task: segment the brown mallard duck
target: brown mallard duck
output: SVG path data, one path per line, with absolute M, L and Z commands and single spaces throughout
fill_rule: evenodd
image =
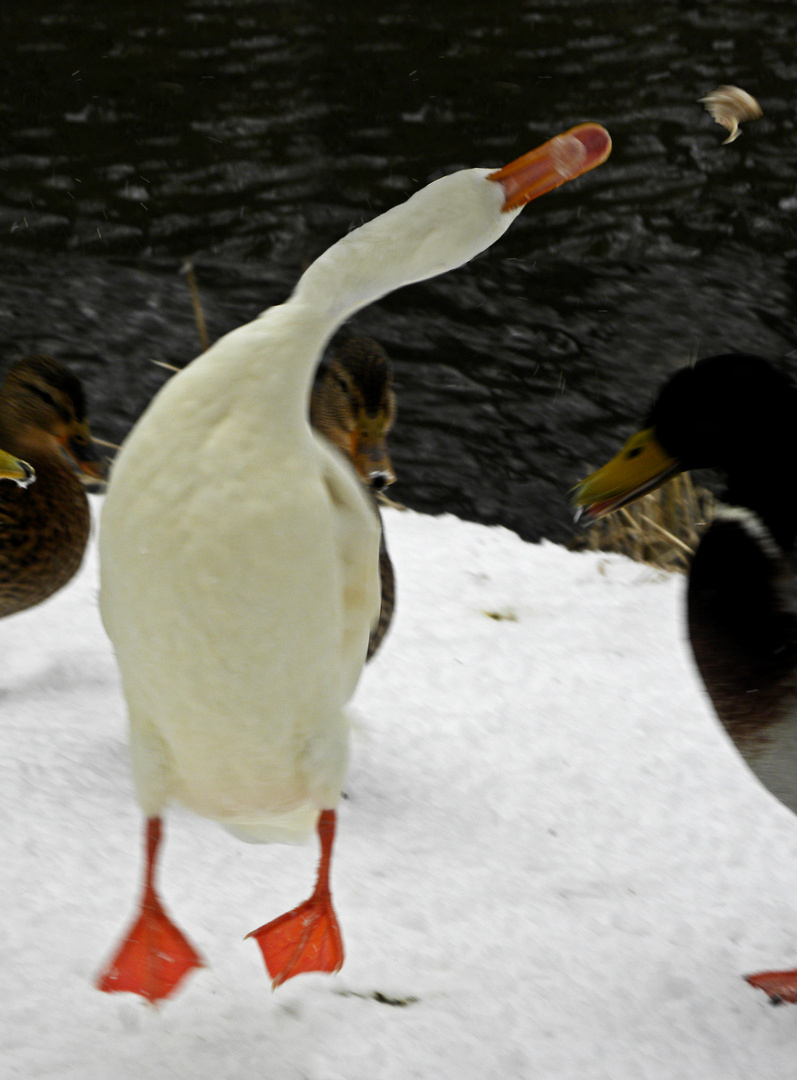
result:
M 87 496 L 75 468 L 97 480 L 103 475 L 87 423 L 85 396 L 79 379 L 58 361 L 46 356 L 31 356 L 13 364 L 0 387 L 0 445 L 27 473 L 14 484 L 0 484 L 0 617 L 12 614 L 42 602 L 65 585 L 79 568 L 90 533 L 90 512 Z
M 396 480 L 386 445 L 386 437 L 395 420 L 396 406 L 390 361 L 382 347 L 373 339 L 363 337 L 349 339 L 334 356 L 323 373 L 311 397 L 310 415 L 313 426 L 347 454 L 365 484 L 376 492 L 382 491 Z
M 375 496 L 396 480 L 385 440 L 397 413 L 390 361 L 382 347 L 374 340 L 364 337 L 349 339 L 333 357 L 314 388 L 311 398 L 310 415 L 313 426 L 343 452 L 351 461 L 361 480 L 374 496 L 374 506 L 381 521 L 380 562 L 381 602 L 379 620 L 370 635 L 367 656 L 369 661 L 379 647 L 392 621 L 395 605 L 395 578 L 393 565 L 387 550 L 381 514 Z
M 582 517 L 594 520 L 656 488 L 678 472 L 699 467 L 719 467 L 728 479 L 722 508 L 704 534 L 690 567 L 687 603 L 689 635 L 696 665 L 721 723 L 747 765 L 769 791 L 797 814 L 797 563 L 797 505 L 792 488 L 796 463 L 797 386 L 765 359 L 747 354 L 729 354 L 704 359 L 675 373 L 662 388 L 641 430 L 630 438 L 618 455 L 576 487 L 575 500 Z M 797 969 L 747 975 L 748 982 L 768 993 L 773 1002 L 797 1002 Z

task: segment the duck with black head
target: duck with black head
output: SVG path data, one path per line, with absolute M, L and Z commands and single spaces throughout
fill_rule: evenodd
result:
M 761 356 L 729 354 L 706 358 L 675 373 L 662 388 L 640 431 L 631 436 L 617 456 L 575 488 L 576 515 L 590 522 L 655 489 L 677 473 L 697 467 L 719 468 L 726 479 L 723 505 L 701 539 L 690 568 L 687 595 L 689 636 L 697 668 L 721 723 L 752 772 L 785 805 L 797 814 L 797 504 L 793 482 L 797 472 L 797 387 L 787 375 Z M 748 975 L 749 983 L 766 991 L 774 1002 L 797 1002 L 797 969 Z

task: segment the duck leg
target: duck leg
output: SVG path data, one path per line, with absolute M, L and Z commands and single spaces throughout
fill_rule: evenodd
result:
M 317 830 L 321 846 L 321 855 L 315 889 L 307 901 L 283 915 L 246 935 L 254 938 L 260 948 L 274 988 L 293 976 L 306 972 L 318 971 L 336 973 L 343 965 L 344 953 L 338 922 L 332 905 L 329 883 L 329 875 L 336 820 L 335 810 L 323 810 L 319 816 Z
M 797 970 L 786 970 L 782 971 L 771 971 L 745 976 L 746 981 L 755 988 L 761 989 L 769 995 L 770 1001 L 774 1004 L 793 1003 L 797 1004 Z
M 147 820 L 145 880 L 139 916 L 116 954 L 97 979 L 97 988 L 108 993 L 127 991 L 138 994 L 153 1003 L 168 997 L 193 968 L 204 966 L 202 959 L 178 928 L 172 923 L 162 906 L 154 885 L 156 859 L 162 836 L 161 817 L 152 817 Z

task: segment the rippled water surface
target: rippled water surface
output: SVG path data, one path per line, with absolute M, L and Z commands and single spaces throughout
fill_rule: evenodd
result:
M 393 439 L 398 499 L 410 505 L 508 525 L 527 537 L 569 538 L 568 487 L 618 445 L 666 372 L 696 355 L 742 347 L 771 355 L 796 368 L 793 308 L 797 238 L 797 139 L 795 131 L 797 8 L 774 0 L 691 4 L 550 0 L 493 7 L 479 3 L 343 4 L 337 14 L 316 3 L 231 0 L 31 3 L 3 7 L 0 76 L 0 351 L 5 361 L 35 349 L 71 360 L 87 381 L 97 434 L 119 440 L 166 376 L 152 358 L 182 366 L 200 347 L 182 261 L 193 260 L 213 338 L 286 297 L 302 268 L 334 240 L 443 172 L 465 166 L 502 164 L 574 123 L 591 118 L 609 127 L 615 148 L 607 164 L 529 207 L 499 243 L 464 269 L 400 291 L 359 314 L 347 331 L 377 337 L 393 357 L 400 411 Z M 766 114 L 730 146 L 696 99 L 727 81 L 756 95 Z

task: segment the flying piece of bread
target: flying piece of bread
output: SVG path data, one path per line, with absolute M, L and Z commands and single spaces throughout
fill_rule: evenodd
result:
M 733 142 L 741 133 L 739 124 L 745 121 L 759 119 L 764 113 L 754 97 L 740 88 L 732 85 L 723 85 L 712 91 L 700 100 L 715 121 L 728 129 L 730 133 L 722 145 Z

